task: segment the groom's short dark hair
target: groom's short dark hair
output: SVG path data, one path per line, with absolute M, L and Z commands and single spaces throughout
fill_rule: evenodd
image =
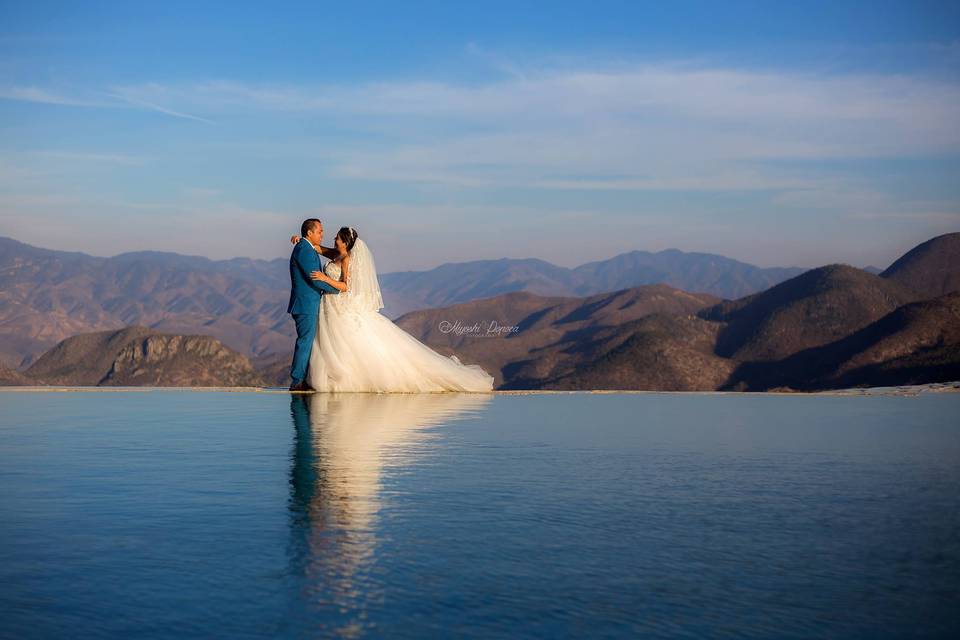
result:
M 307 233 L 312 229 L 323 224 L 319 219 L 314 218 L 310 218 L 303 221 L 301 228 L 301 236 L 306 237 Z

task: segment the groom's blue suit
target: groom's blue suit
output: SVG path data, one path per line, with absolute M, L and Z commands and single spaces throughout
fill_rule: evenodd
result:
M 324 282 L 311 280 L 310 272 L 321 270 L 320 256 L 307 239 L 303 237 L 293 249 L 290 259 L 291 295 L 287 311 L 292 315 L 296 325 L 297 337 L 291 371 L 291 377 L 294 385 L 301 383 L 305 377 L 314 338 L 317 330 L 318 316 L 322 295 L 326 293 L 340 293 L 337 289 Z

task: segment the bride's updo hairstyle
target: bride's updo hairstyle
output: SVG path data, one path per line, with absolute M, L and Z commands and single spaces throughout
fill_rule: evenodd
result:
M 337 232 L 337 236 L 344 244 L 348 252 L 352 249 L 358 237 L 356 230 L 351 227 L 343 227 Z

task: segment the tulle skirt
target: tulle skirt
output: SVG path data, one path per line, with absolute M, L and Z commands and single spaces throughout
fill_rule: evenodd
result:
M 422 343 L 377 311 L 360 311 L 345 309 L 329 296 L 324 296 L 318 317 L 318 329 L 312 348 L 307 375 L 307 383 L 319 392 L 405 392 L 409 393 L 454 391 L 467 392 L 488 392 L 492 390 L 494 379 L 479 366 L 462 364 L 455 356 L 443 356 Z

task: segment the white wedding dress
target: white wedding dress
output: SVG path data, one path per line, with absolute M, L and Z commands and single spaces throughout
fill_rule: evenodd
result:
M 479 366 L 462 364 L 455 356 L 443 356 L 417 340 L 379 312 L 383 305 L 372 255 L 363 240 L 358 239 L 350 253 L 351 259 L 350 272 L 347 279 L 348 291 L 323 295 L 318 318 L 318 326 L 311 353 L 306 381 L 315 390 L 325 392 L 488 392 L 492 390 L 494 379 Z M 325 274 L 338 281 L 341 274 L 340 263 L 330 261 L 324 268 Z

